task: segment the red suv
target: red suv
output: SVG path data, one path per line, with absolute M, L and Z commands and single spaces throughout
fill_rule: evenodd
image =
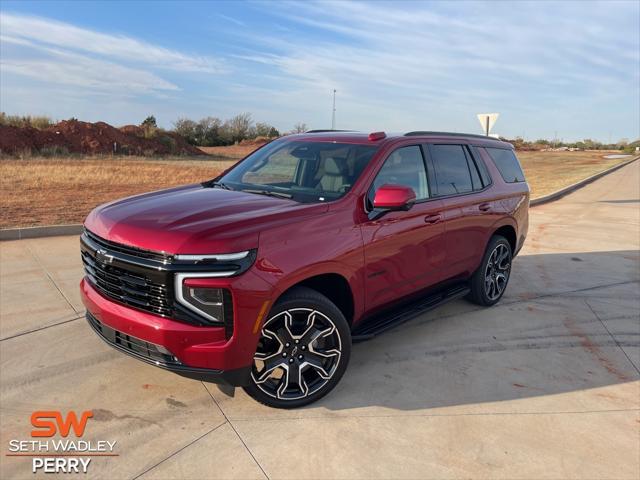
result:
M 289 408 L 308 404 L 329 393 L 347 369 L 352 342 L 368 338 L 444 302 L 463 296 L 477 304 L 489 306 L 499 301 L 509 281 L 512 259 L 523 245 L 528 226 L 529 190 L 511 144 L 483 136 L 432 132 L 397 134 L 314 131 L 279 139 L 260 148 L 214 180 L 136 196 L 99 206 L 87 217 L 80 245 L 86 275 L 80 285 L 89 324 L 110 345 L 145 362 L 191 377 L 244 388 L 254 399 L 271 406 Z

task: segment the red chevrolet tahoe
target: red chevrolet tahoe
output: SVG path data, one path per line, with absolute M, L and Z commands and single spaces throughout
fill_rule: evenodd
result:
M 511 144 L 478 135 L 429 132 L 399 134 L 314 131 L 281 138 L 262 147 L 213 180 L 136 196 L 99 206 L 87 216 L 80 248 L 86 274 L 80 286 L 89 324 L 101 338 L 122 352 L 181 375 L 244 388 L 251 397 L 272 407 L 291 408 L 314 402 L 333 389 L 346 370 L 353 341 L 366 339 L 447 301 L 461 297 L 487 307 L 499 301 L 508 284 L 513 258 L 522 246 L 528 229 L 529 189 Z

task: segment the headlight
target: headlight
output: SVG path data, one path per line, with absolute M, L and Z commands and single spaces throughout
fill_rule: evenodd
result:
M 216 277 L 208 274 L 188 273 L 177 273 L 175 279 L 175 297 L 177 302 L 192 311 L 209 321 L 221 324 L 229 322 L 231 325 L 233 321 L 233 309 L 230 291 L 224 288 L 209 287 L 198 284 L 198 280 L 205 278 L 214 278 Z
M 223 289 L 215 288 L 189 287 L 183 283 L 182 296 L 190 308 L 198 312 L 210 320 L 223 323 L 225 319 Z

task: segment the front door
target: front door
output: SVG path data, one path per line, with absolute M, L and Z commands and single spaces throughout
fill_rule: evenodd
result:
M 408 186 L 413 189 L 416 195 L 416 203 L 410 210 L 390 212 L 377 220 L 367 221 L 360 225 L 364 241 L 366 294 L 366 310 L 380 306 L 439 282 L 442 278 L 441 271 L 445 257 L 444 232 L 444 225 L 442 221 L 442 201 L 435 199 L 431 199 L 422 147 L 415 145 L 398 148 L 388 156 L 372 184 L 368 194 L 368 201 L 371 205 L 376 189 L 385 184 L 396 184 Z

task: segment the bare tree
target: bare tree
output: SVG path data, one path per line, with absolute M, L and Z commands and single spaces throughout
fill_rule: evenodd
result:
M 278 130 L 274 127 L 267 123 L 262 122 L 258 122 L 255 126 L 255 130 L 256 136 L 267 137 L 271 138 L 279 136 Z
M 299 122 L 294 125 L 292 132 L 293 133 L 303 133 L 307 131 L 308 129 L 306 123 L 302 122 Z
M 250 113 L 245 112 L 235 116 L 226 122 L 231 139 L 233 142 L 237 142 L 247 138 L 253 124 L 252 117 Z
M 198 142 L 196 132 L 197 123 L 195 121 L 185 118 L 180 118 L 174 122 L 174 132 L 175 132 L 183 137 L 191 144 L 197 144 Z
M 202 119 L 197 123 L 196 129 L 196 136 L 198 140 L 198 145 L 207 146 L 214 146 L 220 143 L 219 137 L 220 133 L 219 131 L 222 125 L 221 119 L 209 116 Z

